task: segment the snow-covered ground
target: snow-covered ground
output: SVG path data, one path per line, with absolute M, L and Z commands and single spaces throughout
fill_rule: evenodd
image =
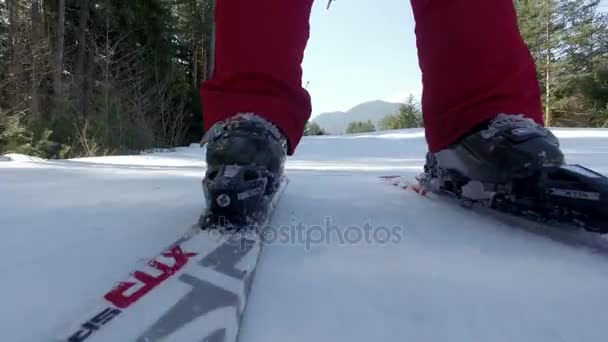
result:
M 563 242 L 440 202 L 431 200 L 385 185 L 377 176 L 391 174 L 413 177 L 421 171 L 426 147 L 421 130 L 406 130 L 377 134 L 305 138 L 296 154 L 286 165 L 291 181 L 271 222 L 278 232 L 292 234 L 290 241 L 270 241 L 264 249 L 251 294 L 241 337 L 242 342 L 282 341 L 605 341 L 608 312 L 608 258 L 594 249 Z M 13 155 L 0 158 L 0 341 L 50 341 L 57 326 L 74 318 L 84 305 L 107 291 L 142 259 L 154 256 L 194 223 L 204 206 L 200 182 L 204 170 L 203 149 L 192 147 L 166 153 L 58 161 L 48 161 Z M 608 130 L 556 130 L 569 162 L 583 164 L 608 175 Z

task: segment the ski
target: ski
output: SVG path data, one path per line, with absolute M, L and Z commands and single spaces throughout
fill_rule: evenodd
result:
M 245 225 L 224 227 L 221 219 L 210 219 L 208 213 L 203 213 L 199 222 L 191 227 L 187 232 L 154 258 L 148 260 L 135 269 L 125 281 L 120 282 L 102 296 L 86 307 L 76 319 L 61 327 L 56 341 L 68 342 L 121 341 L 151 342 L 160 341 L 198 342 L 202 341 L 225 342 L 236 342 L 256 268 L 263 245 L 262 229 L 268 223 L 281 196 L 289 182 L 287 177 L 283 176 L 276 191 L 266 199 L 265 212 L 256 216 L 256 221 L 249 221 Z
M 495 209 L 481 203 L 472 202 L 468 200 L 463 200 L 446 193 L 432 191 L 421 185 L 418 179 L 412 179 L 398 175 L 388 175 L 380 177 L 381 181 L 402 191 L 413 194 L 418 198 L 422 198 L 426 200 L 439 201 L 451 206 L 458 206 L 475 214 L 491 219 L 508 226 L 532 233 L 566 245 L 586 248 L 594 253 L 603 255 L 608 257 L 608 235 L 601 235 L 597 233 L 586 230 L 582 227 L 562 222 L 558 222 L 544 219 L 540 217 L 517 215 Z

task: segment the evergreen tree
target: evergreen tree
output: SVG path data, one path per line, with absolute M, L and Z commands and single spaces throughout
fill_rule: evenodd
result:
M 390 130 L 397 129 L 410 128 L 423 127 L 422 114 L 420 109 L 415 100 L 414 96 L 410 95 L 406 103 L 401 105 L 399 109 L 399 113 L 387 116 L 382 119 L 380 123 L 381 130 Z
M 538 78 L 543 96 L 546 124 L 557 126 L 597 126 L 606 122 L 605 116 L 608 99 L 605 91 L 608 48 L 608 20 L 605 14 L 598 11 L 600 0 L 545 0 L 541 1 L 531 0 L 515 0 L 518 13 L 520 30 L 535 60 L 538 72 Z
M 140 0 L 130 1 L 108 0 L 10 0 L 0 3 L 0 99 L 1 152 L 23 150 L 24 142 L 35 147 L 47 157 L 72 157 L 136 151 L 153 147 L 170 147 L 195 141 L 202 135 L 201 112 L 198 90 L 199 84 L 210 77 L 211 63 L 212 0 Z
M 313 121 L 311 122 L 309 121 L 306 123 L 304 135 L 307 136 L 317 136 L 324 135 L 328 134 L 315 122 Z
M 359 133 L 373 132 L 376 131 L 375 125 L 371 122 L 371 120 L 366 121 L 368 122 L 361 122 L 357 121 L 349 123 L 346 133 L 350 134 Z

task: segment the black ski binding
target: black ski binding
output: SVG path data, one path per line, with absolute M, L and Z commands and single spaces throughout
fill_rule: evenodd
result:
M 547 223 L 556 222 L 602 234 L 608 233 L 608 178 L 584 166 L 573 164 L 568 164 L 542 167 L 530 176 L 522 178 L 515 178 L 505 184 L 492 184 L 469 179 L 453 170 L 445 170 L 438 167 L 434 159 L 431 155 L 427 160 L 424 173 L 417 178 L 421 187 L 428 191 L 448 195 L 459 200 L 463 206 L 468 207 L 480 205 L 511 214 L 522 216 Z

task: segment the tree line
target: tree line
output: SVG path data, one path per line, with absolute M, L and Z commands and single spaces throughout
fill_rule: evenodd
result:
M 538 79 L 542 90 L 545 121 L 548 126 L 608 127 L 608 16 L 600 9 L 601 0 L 514 0 L 518 12 L 520 30 L 536 62 Z
M 50 158 L 89 156 L 137 151 L 153 147 L 170 147 L 194 141 L 202 133 L 201 114 L 197 89 L 200 82 L 208 78 L 211 70 L 212 2 L 208 0 L 0 0 L 0 152 L 18 152 Z
M 397 113 L 391 114 L 386 116 L 379 122 L 377 127 L 369 120 L 366 122 L 351 122 L 347 128 L 347 133 L 358 133 L 373 132 L 377 130 L 388 130 L 424 127 L 420 106 L 416 101 L 414 96 L 410 95 L 405 103 L 401 104 Z
M 375 124 L 370 120 L 364 121 L 354 121 L 349 123 L 346 129 L 346 133 L 350 134 L 372 132 L 379 130 L 390 130 L 408 128 L 424 127 L 420 106 L 413 95 L 410 95 L 405 103 L 400 105 L 398 112 L 385 116 L 379 123 Z M 306 125 L 305 132 L 305 136 L 310 136 L 327 135 L 328 133 L 317 123 L 313 121 L 309 121 Z

